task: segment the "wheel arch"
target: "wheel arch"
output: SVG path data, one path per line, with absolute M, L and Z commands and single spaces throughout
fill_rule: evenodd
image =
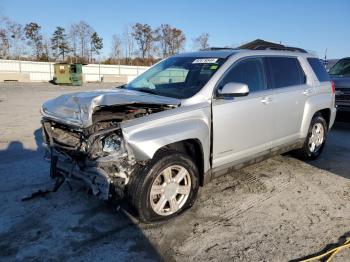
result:
M 306 137 L 312 120 L 315 115 L 319 114 L 323 115 L 322 116 L 325 120 L 327 124 L 327 129 L 329 130 L 330 123 L 331 117 L 331 109 L 329 108 L 320 108 L 322 109 L 314 110 L 314 111 L 307 114 L 306 118 L 305 120 L 305 115 L 302 125 L 302 137 Z
M 198 139 L 187 139 L 185 140 L 179 141 L 172 143 L 166 145 L 158 149 L 155 153 L 156 154 L 163 150 L 171 149 L 185 154 L 192 158 L 196 165 L 198 169 L 199 173 L 199 181 L 201 186 L 205 185 L 204 184 L 204 172 L 205 174 L 204 168 L 205 170 L 204 163 L 204 153 L 202 144 L 200 140 Z
M 325 108 L 323 109 L 322 109 L 316 112 L 314 115 L 318 113 L 320 113 L 323 117 L 325 120 L 327 124 L 327 129 L 329 129 L 330 121 L 331 113 L 331 109 L 329 108 Z
M 165 124 L 154 126 L 145 125 L 139 128 L 123 129 L 123 135 L 125 139 L 128 151 L 134 157 L 136 161 L 148 161 L 153 158 L 156 153 L 161 149 L 166 148 L 174 149 L 189 154 L 193 158 L 202 175 L 210 170 L 210 125 L 207 119 L 199 118 L 190 118 L 185 120 L 179 121 L 168 122 Z
M 326 119 L 328 130 L 332 123 L 332 111 L 329 96 L 324 95 L 320 95 L 318 96 L 310 97 L 307 101 L 305 105 L 303 117 L 301 127 L 301 136 L 302 138 L 306 137 L 308 132 L 311 121 L 315 114 L 319 113 Z

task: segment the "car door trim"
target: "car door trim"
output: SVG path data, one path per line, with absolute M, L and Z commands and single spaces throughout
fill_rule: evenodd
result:
M 235 171 L 243 168 L 260 162 L 269 158 L 273 156 L 279 155 L 293 150 L 301 148 L 304 144 L 305 138 L 299 138 L 297 141 L 287 144 L 280 146 L 275 147 L 247 157 L 219 166 L 215 168 L 211 169 L 211 179 L 213 179 L 223 175 L 229 174 Z

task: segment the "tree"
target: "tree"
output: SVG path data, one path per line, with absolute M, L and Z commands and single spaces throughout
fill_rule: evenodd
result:
M 41 55 L 43 49 L 43 45 L 42 40 L 43 38 L 40 32 L 41 26 L 40 26 L 36 23 L 32 22 L 28 24 L 24 27 L 24 29 L 26 38 L 29 40 L 29 45 L 32 46 L 34 53 L 34 54 L 38 60 L 39 59 Z
M 199 50 L 203 50 L 208 48 L 209 46 L 209 42 L 208 44 L 209 38 L 209 34 L 207 33 L 202 33 L 201 35 L 194 39 L 194 48 Z
M 132 35 L 139 46 L 139 47 L 141 54 L 142 59 L 144 59 L 147 54 L 149 55 L 152 47 L 153 39 L 153 33 L 151 27 L 147 24 L 143 24 L 137 23 L 133 26 L 133 30 Z
M 1 19 L 0 17 L 0 21 L 1 27 L 0 25 L 1 35 L 1 40 L 2 50 L 3 56 L 5 51 L 7 57 L 12 57 L 18 59 L 20 59 L 19 58 L 23 52 L 24 46 L 24 42 L 25 38 L 24 33 L 23 26 L 13 21 L 7 17 L 2 17 Z
M 98 56 L 100 53 L 100 51 L 103 47 L 103 38 L 99 37 L 97 33 L 95 32 L 92 33 L 90 40 L 90 50 L 91 54 L 90 61 L 92 61 L 93 53 L 96 53 Z
M 163 24 L 155 30 L 155 38 L 157 42 L 159 42 L 163 58 L 177 53 L 182 49 L 183 49 L 186 39 L 185 35 L 184 34 L 181 30 L 171 26 L 168 24 Z
M 73 24 L 70 26 L 69 33 L 69 37 L 70 45 L 72 49 L 74 57 L 78 56 L 77 55 L 77 50 L 78 38 L 78 34 L 79 28 L 77 24 Z
M 117 60 L 118 60 L 118 63 L 120 63 L 120 59 L 122 50 L 122 44 L 121 39 L 118 34 L 114 34 L 112 40 L 111 55 L 112 59 Z
M 43 39 L 42 52 L 40 57 L 40 61 L 48 61 L 46 62 L 50 61 L 51 54 L 50 49 L 50 39 L 46 37 Z
M 184 46 L 186 39 L 186 38 L 182 30 L 176 28 L 172 28 L 170 32 L 170 42 L 169 51 L 169 55 L 173 55 L 180 52 L 184 47 Z
M 134 53 L 134 39 L 132 35 L 132 26 L 130 25 L 126 25 L 128 26 L 125 26 L 123 34 L 123 41 L 125 52 L 125 57 L 127 63 L 128 61 L 131 65 L 132 63 L 132 59 L 131 59 Z
M 160 48 L 162 55 L 163 58 L 167 57 L 169 53 L 170 45 L 171 26 L 168 24 L 161 24 L 155 31 L 155 39 L 158 43 L 159 41 Z
M 80 55 L 81 59 L 85 59 L 88 55 L 88 44 L 90 41 L 93 30 L 92 27 L 85 22 L 84 21 L 80 21 L 77 26 L 77 34 L 80 47 Z
M 65 29 L 62 27 L 58 26 L 54 32 L 52 37 L 51 40 L 51 48 L 53 51 L 56 58 L 60 56 L 62 56 L 62 61 L 66 60 L 65 59 L 65 54 L 69 53 L 70 50 L 67 38 L 67 36 L 65 33 Z
M 0 57 L 3 58 L 7 58 L 9 55 L 9 42 L 7 33 L 5 29 L 1 28 L 0 31 Z
M 5 27 L 4 22 L 6 22 L 6 17 L 0 17 L 0 57 L 1 59 L 8 58 L 9 56 L 9 42 L 8 33 Z
M 24 33 L 23 26 L 13 21 L 8 21 L 7 25 L 7 29 L 9 33 L 10 38 L 10 47 L 12 55 L 18 59 L 22 55 L 23 51 L 23 43 L 25 39 L 25 35 Z

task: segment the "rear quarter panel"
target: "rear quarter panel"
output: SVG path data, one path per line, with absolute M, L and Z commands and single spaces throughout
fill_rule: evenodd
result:
M 336 110 L 334 104 L 335 98 L 332 92 L 332 86 L 331 82 L 319 82 L 316 76 L 311 67 L 308 63 L 306 58 L 302 58 L 304 59 L 299 59 L 306 74 L 312 81 L 314 88 L 313 94 L 306 100 L 303 117 L 300 134 L 301 138 L 305 138 L 307 135 L 311 120 L 315 113 L 323 109 L 330 109 L 331 111 L 330 119 L 329 124 L 329 130 L 334 122 Z

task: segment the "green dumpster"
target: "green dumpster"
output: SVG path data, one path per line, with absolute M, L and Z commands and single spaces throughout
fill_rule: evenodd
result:
M 74 64 L 62 63 L 58 63 L 54 65 L 54 76 L 53 81 L 55 84 L 62 85 L 69 85 L 78 86 L 82 85 L 83 80 L 82 69 L 82 64 Z

